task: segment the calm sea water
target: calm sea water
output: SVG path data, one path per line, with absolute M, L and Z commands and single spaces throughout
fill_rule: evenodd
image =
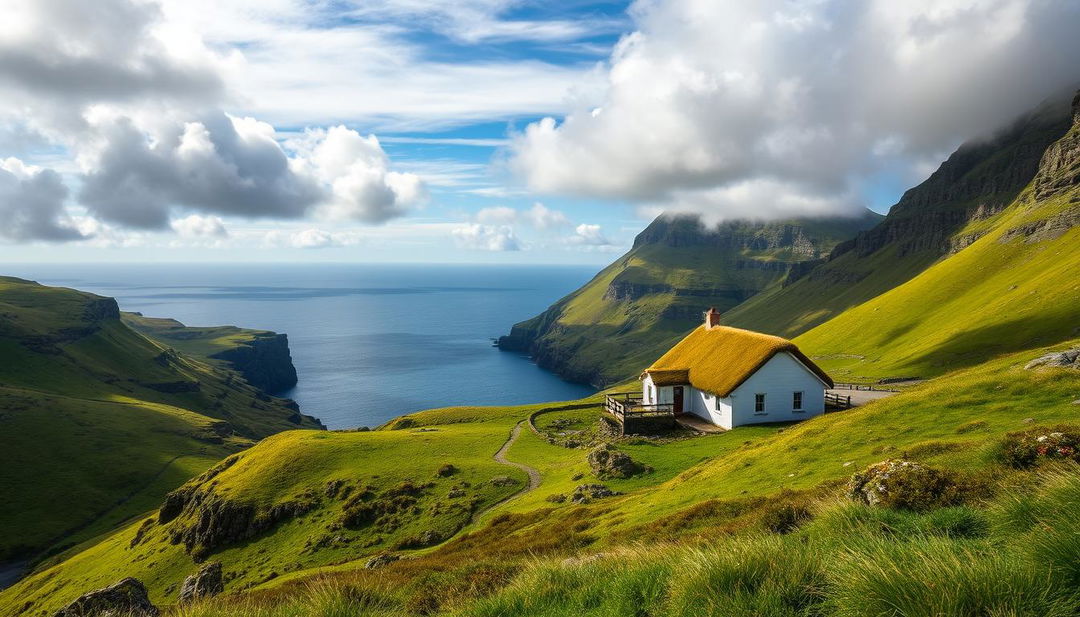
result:
M 534 315 L 588 280 L 595 272 L 595 267 L 577 266 L 341 265 L 15 265 L 3 268 L 6 274 L 116 297 L 121 309 L 156 317 L 172 317 L 192 326 L 233 325 L 287 333 L 300 380 L 296 388 L 282 395 L 297 399 L 304 413 L 317 416 L 330 428 L 378 425 L 398 415 L 439 406 L 517 404 L 573 399 L 592 393 L 589 387 L 565 382 L 517 354 L 501 352 L 491 346 L 491 339 L 507 332 L 512 324 Z

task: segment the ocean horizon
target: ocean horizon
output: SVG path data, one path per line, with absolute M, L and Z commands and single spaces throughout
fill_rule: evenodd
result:
M 3 273 L 52 285 L 70 287 L 116 298 L 121 310 L 176 319 L 190 326 L 228 325 L 286 333 L 299 378 L 298 386 L 278 395 L 296 399 L 304 413 L 318 417 L 331 429 L 379 425 L 397 416 L 431 408 L 461 405 L 511 405 L 575 399 L 595 392 L 590 386 L 566 382 L 518 353 L 502 352 L 492 346 L 492 339 L 508 332 L 514 323 L 532 317 L 594 276 L 596 266 L 425 264 L 48 264 L 6 265 Z

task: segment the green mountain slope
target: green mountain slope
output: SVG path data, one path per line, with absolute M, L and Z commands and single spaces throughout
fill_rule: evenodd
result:
M 0 487 L 6 506 L 0 510 L 0 559 L 29 554 L 60 542 L 77 542 L 155 504 L 163 494 L 228 454 L 266 436 L 290 428 L 320 426 L 317 421 L 299 413 L 294 403 L 265 395 L 232 371 L 215 367 L 158 344 L 124 325 L 113 299 L 68 289 L 47 287 L 15 278 L 0 278 L 0 432 L 0 447 L 5 453 L 5 464 L 0 466 Z
M 978 363 L 994 355 L 1070 339 L 1080 333 L 1080 93 L 1074 103 L 1075 123 L 1068 133 L 1044 152 L 1036 177 L 1011 205 L 993 216 L 972 222 L 957 232 L 955 236 L 979 239 L 903 284 L 848 311 L 799 337 L 796 341 L 841 379 L 892 376 L 927 376 Z
M 174 493 L 155 515 L 138 520 L 58 564 L 42 570 L 0 594 L 0 613 L 47 615 L 81 593 L 132 574 L 147 584 L 156 603 L 174 604 L 179 581 L 198 568 L 196 558 L 222 562 L 229 591 L 254 593 L 255 605 L 211 603 L 205 615 L 248 615 L 289 602 L 301 614 L 365 614 L 362 610 L 314 612 L 311 580 L 320 592 L 389 607 L 389 615 L 434 614 L 472 596 L 491 594 L 543 555 L 569 569 L 596 555 L 612 555 L 641 544 L 719 542 L 733 534 L 754 532 L 771 504 L 817 500 L 830 505 L 853 470 L 895 455 L 1006 485 L 1027 481 L 1024 473 L 1008 469 L 996 456 L 997 443 L 1006 432 L 1076 420 L 1074 402 L 1080 375 L 1075 368 L 1023 368 L 1033 357 L 1080 343 L 1074 340 L 1059 346 L 1014 354 L 916 386 L 897 396 L 846 412 L 823 415 L 794 426 L 740 427 L 723 434 L 671 440 L 623 440 L 616 447 L 653 469 L 627 479 L 597 478 L 586 461 L 586 450 L 562 447 L 526 430 L 508 450 L 508 459 L 535 467 L 543 478 L 538 488 L 504 502 L 497 501 L 524 488 L 525 474 L 490 459 L 516 424 L 541 411 L 541 407 L 444 409 L 418 413 L 375 432 L 293 432 L 277 435 L 229 459 Z M 538 416 L 537 424 L 558 432 L 575 419 L 595 423 L 600 408 L 564 408 Z M 578 485 L 599 482 L 622 494 L 579 505 L 562 498 Z M 374 571 L 364 567 L 370 556 L 388 551 L 406 558 Z
M 617 382 L 632 376 L 700 321 L 703 307 L 714 306 L 726 311 L 829 253 L 838 244 L 873 226 L 881 217 L 868 211 L 863 217 L 759 223 L 733 222 L 708 231 L 693 217 L 661 217 L 651 223 L 636 239 L 631 250 L 585 285 L 533 319 L 515 325 L 510 334 L 499 339 L 500 349 L 529 352 L 539 364 L 569 379 L 602 385 Z
M 1001 214 L 1034 179 L 1044 152 L 1070 129 L 1071 121 L 1069 98 L 1061 98 L 1041 105 L 989 139 L 976 139 L 959 147 L 926 181 L 907 191 L 879 225 L 838 246 L 825 261 L 797 280 L 770 288 L 725 314 L 724 323 L 791 338 L 907 281 L 935 263 L 959 251 L 993 229 Z

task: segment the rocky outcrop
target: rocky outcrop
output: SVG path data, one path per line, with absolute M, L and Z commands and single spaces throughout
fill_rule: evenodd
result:
M 171 523 L 168 533 L 172 544 L 183 544 L 186 552 L 199 562 L 217 549 L 255 536 L 268 530 L 284 520 L 305 514 L 317 506 L 320 498 L 313 489 L 292 499 L 268 506 L 228 499 L 215 492 L 215 477 L 239 461 L 239 455 L 232 455 L 183 486 L 167 494 L 158 512 L 158 523 L 165 525 Z
M 584 484 L 576 487 L 570 497 L 571 502 L 577 504 L 585 504 L 600 499 L 620 495 L 621 493 L 612 490 L 602 484 Z
M 199 562 L 218 549 L 253 537 L 269 530 L 281 522 L 308 512 L 318 505 L 312 497 L 287 501 L 268 507 L 228 499 L 216 494 L 209 488 L 200 488 L 185 486 L 169 494 L 165 502 L 173 512 L 179 506 L 183 519 L 175 523 L 169 534 L 172 544 L 183 544 L 186 552 Z
M 1073 349 L 1047 354 L 1033 360 L 1025 365 L 1025 369 L 1029 370 L 1041 367 L 1062 368 L 1071 368 L 1080 369 L 1080 348 Z
M 222 568 L 220 562 L 207 562 L 195 573 L 186 577 L 181 586 L 178 599 L 182 603 L 190 602 L 194 600 L 212 597 L 224 591 Z
M 252 385 L 268 393 L 273 394 L 285 391 L 295 386 L 297 382 L 297 373 L 292 361 L 288 343 L 287 335 L 269 332 L 257 334 L 251 341 L 244 342 L 231 349 L 220 352 L 210 357 L 226 361 Z
M 365 569 L 375 569 L 383 567 L 400 560 L 400 556 L 395 554 L 380 554 L 368 559 L 365 565 Z
M 54 617 L 158 617 L 160 611 L 150 602 L 146 588 L 139 580 L 128 577 L 106 588 L 84 594 L 54 614 Z
M 627 478 L 652 470 L 649 466 L 639 463 L 626 454 L 605 443 L 591 450 L 587 455 L 587 461 L 597 478 L 604 480 L 615 478 Z

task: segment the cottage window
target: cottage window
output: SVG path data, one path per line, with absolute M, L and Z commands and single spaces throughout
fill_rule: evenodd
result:
M 763 393 L 755 393 L 755 404 L 754 413 L 765 413 L 766 409 L 766 402 L 765 404 L 766 395 Z
M 799 391 L 793 392 L 793 406 L 792 404 L 793 411 L 803 411 L 803 392 Z
M 717 395 L 715 398 L 715 410 L 718 411 L 722 411 L 721 406 L 721 398 Z
M 653 403 L 655 399 L 654 394 L 654 390 L 652 385 L 651 385 L 649 386 L 648 387 L 648 398 L 647 403 Z

